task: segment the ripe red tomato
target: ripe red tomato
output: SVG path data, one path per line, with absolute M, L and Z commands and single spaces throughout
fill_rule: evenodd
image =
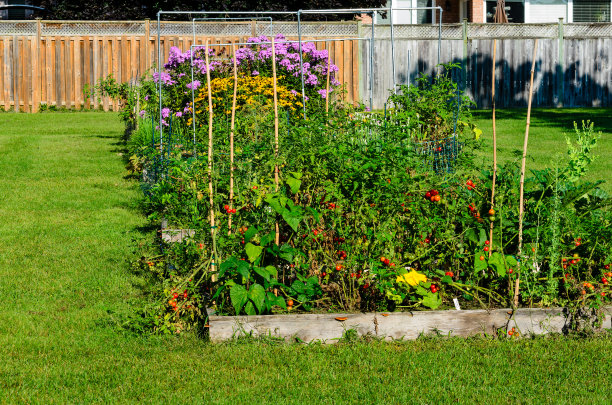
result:
M 434 189 L 435 190 L 431 190 L 431 195 L 436 196 L 440 193 L 438 191 Z
M 287 303 L 287 307 L 292 307 L 294 303 L 293 300 L 289 299 L 288 301 L 287 299 L 286 305 Z
M 495 215 L 495 210 L 492 208 L 491 208 L 488 213 L 489 213 L 490 217 L 491 216 Z
M 485 243 L 485 245 L 490 245 L 490 241 L 488 240 L 486 240 Z
M 482 261 L 484 261 L 485 260 L 485 256 L 482 255 L 478 258 Z
M 426 238 L 424 242 L 427 244 L 431 243 L 430 242 L 430 239 L 428 238 Z
M 340 271 L 342 269 L 342 265 L 338 264 L 336 267 L 336 271 Z
M 448 276 L 453 277 L 454 275 L 455 274 L 451 271 L 449 271 L 445 272 L 445 275 Z
M 485 252 L 488 252 L 489 251 L 489 247 L 487 246 L 485 246 L 484 249 Z
M 512 274 L 513 273 L 513 269 L 510 268 L 509 270 L 509 274 Z
M 425 198 L 430 199 L 432 195 L 430 191 L 429 191 L 425 194 Z
M 177 299 L 179 295 L 177 294 L 179 293 L 174 293 L 173 296 L 174 299 Z
M 321 275 L 321 277 L 326 277 L 327 273 L 326 272 L 322 272 Z
M 441 200 L 441 196 L 440 195 L 436 195 L 433 197 L 435 202 L 439 202 Z

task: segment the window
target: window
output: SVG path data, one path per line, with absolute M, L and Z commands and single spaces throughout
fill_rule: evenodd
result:
M 506 0 L 505 4 L 506 6 L 506 14 L 508 18 L 508 23 L 525 23 L 525 16 L 524 5 L 522 1 L 514 1 Z M 497 1 L 486 1 L 486 23 L 493 23 L 496 9 Z
M 573 7 L 573 22 L 611 22 L 610 5 L 611 5 L 610 0 L 574 0 Z
M 417 10 L 417 24 L 431 24 L 432 22 L 432 10 Z M 432 0 L 417 0 L 417 7 L 432 7 Z

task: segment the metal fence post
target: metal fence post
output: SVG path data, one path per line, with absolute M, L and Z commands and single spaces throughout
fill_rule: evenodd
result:
M 467 28 L 467 24 L 468 20 L 463 18 L 462 29 L 463 50 L 462 61 L 462 75 L 463 91 L 465 92 L 467 89 L 467 67 L 468 47 Z

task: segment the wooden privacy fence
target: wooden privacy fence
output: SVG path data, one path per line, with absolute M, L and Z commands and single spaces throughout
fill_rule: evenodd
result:
M 101 108 L 106 111 L 118 109 L 116 103 L 107 97 L 90 96 L 92 88 L 102 80 L 110 75 L 119 82 L 134 82 L 157 64 L 157 22 L 106 22 L 102 23 L 70 22 L 47 22 L 38 20 L 34 22 L 9 23 L 8 28 L 13 28 L 13 35 L 2 35 L 12 30 L 7 29 L 7 23 L 0 22 L 0 56 L 4 60 L 0 67 L 0 103 L 5 110 L 38 111 L 41 105 L 71 108 Z M 170 49 L 173 45 L 186 52 L 192 45 L 204 45 L 208 39 L 212 48 L 217 44 L 246 42 L 247 38 L 261 33 L 262 23 L 255 26 L 249 21 L 245 35 L 201 35 L 201 26 L 212 25 L 199 21 L 194 43 L 191 23 L 175 23 L 166 23 L 159 40 L 162 48 L 162 64 L 168 57 Z M 347 83 L 347 100 L 359 100 L 358 41 L 337 39 L 315 43 L 318 49 L 329 49 L 333 62 L 339 66 L 337 79 L 342 83 Z M 92 31 L 107 35 L 84 35 L 92 25 L 115 28 Z M 135 24 L 142 32 L 132 32 Z M 311 40 L 317 37 L 305 36 L 303 40 Z M 233 25 L 245 28 L 245 23 Z M 58 31 L 66 35 L 57 35 Z M 232 30 L 240 33 L 241 29 Z
M 610 91 L 612 84 L 612 23 L 560 24 L 443 24 L 440 63 L 456 62 L 464 68 L 455 73 L 455 78 L 481 109 L 490 107 L 492 54 L 492 38 L 498 39 L 497 68 L 497 107 L 521 107 L 526 104 L 532 46 L 535 38 L 539 38 L 533 106 L 612 106 Z M 38 111 L 41 104 L 69 108 L 101 108 L 114 111 L 118 106 L 109 98 L 87 97 L 93 87 L 109 75 L 122 82 L 133 82 L 155 65 L 157 58 L 157 23 L 148 21 L 114 22 L 37 21 L 0 21 L 0 104 L 4 110 Z M 372 90 L 374 108 L 383 108 L 392 85 L 390 26 L 375 25 L 374 56 L 371 65 L 370 38 L 371 27 L 358 22 L 302 23 L 303 40 L 316 40 L 317 49 L 329 49 L 333 62 L 339 66 L 338 80 L 346 84 L 348 101 L 361 100 L 367 103 Z M 163 22 L 160 27 L 160 43 L 165 61 L 172 45 L 185 51 L 194 44 L 203 45 L 208 38 L 214 44 L 243 42 L 250 36 L 283 34 L 289 39 L 297 39 L 297 24 L 293 22 L 266 22 L 262 21 L 228 22 L 199 21 L 195 25 L 190 22 Z M 413 84 L 420 72 L 433 73 L 438 62 L 438 27 L 430 25 L 399 25 L 395 27 L 395 84 Z
M 496 107 L 526 107 L 534 39 L 538 39 L 533 101 L 533 107 L 601 107 L 612 106 L 612 23 L 591 23 L 565 24 L 560 20 L 557 24 L 447 24 L 442 27 L 441 63 L 458 63 L 463 69 L 454 72 L 454 78 L 480 108 L 490 108 L 493 39 L 497 39 L 496 74 Z M 414 83 L 416 77 L 422 72 L 433 74 L 437 63 L 438 27 L 423 25 L 405 25 L 395 27 L 395 84 Z M 385 102 L 393 85 L 393 75 L 389 68 L 391 53 L 389 27 L 377 28 L 374 49 L 374 105 L 380 108 Z M 365 77 L 369 75 L 368 55 L 365 51 L 362 57 Z M 364 48 L 369 48 L 366 41 Z

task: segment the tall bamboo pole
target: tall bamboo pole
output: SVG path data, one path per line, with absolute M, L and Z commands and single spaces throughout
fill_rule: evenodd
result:
M 494 39 L 493 46 L 492 76 L 492 112 L 493 146 L 493 171 L 491 195 L 491 209 L 494 209 L 495 203 L 495 191 L 497 168 L 497 159 L 496 120 L 495 91 L 496 55 L 496 39 Z M 490 225 L 489 240 L 491 246 L 489 250 L 489 257 L 491 256 L 493 244 L 493 236 L 494 222 L 491 220 Z
M 215 245 L 215 217 L 214 210 L 213 187 L 213 114 L 212 97 L 210 73 L 209 52 L 209 41 L 207 38 L 205 45 L 205 56 L 206 70 L 209 120 L 208 118 L 209 135 L 208 156 L 209 191 L 210 215 L 211 236 L 213 245 L 211 265 L 210 269 L 212 274 L 215 272 L 216 259 L 214 256 L 216 252 Z
M 519 217 L 518 246 L 518 256 L 519 262 L 517 274 L 517 278 L 515 282 L 514 301 L 514 306 L 518 307 L 518 300 L 521 268 L 522 254 L 523 219 L 524 211 L 524 182 L 526 161 L 530 121 L 531 108 L 533 92 L 533 85 L 536 57 L 538 39 L 535 39 L 534 43 L 529 91 L 528 106 L 524 141 L 521 168 L 520 188 Z
M 279 170 L 278 165 L 279 141 L 279 124 L 278 111 L 277 88 L 276 61 L 274 38 L 273 37 L 271 41 L 272 53 L 272 62 L 273 84 L 273 92 L 274 114 L 275 145 L 275 188 L 277 192 L 279 189 Z M 279 246 L 280 240 L 279 224 L 277 220 L 275 227 L 275 243 Z
M 234 191 L 234 142 L 235 120 L 235 113 L 237 101 L 237 62 L 235 52 L 235 46 L 236 45 L 232 44 L 232 48 L 234 75 L 234 83 L 233 96 L 231 117 L 230 136 L 230 205 L 230 209 L 234 208 L 233 207 Z M 231 234 L 232 217 L 232 213 L 230 211 L 228 222 L 228 235 Z

